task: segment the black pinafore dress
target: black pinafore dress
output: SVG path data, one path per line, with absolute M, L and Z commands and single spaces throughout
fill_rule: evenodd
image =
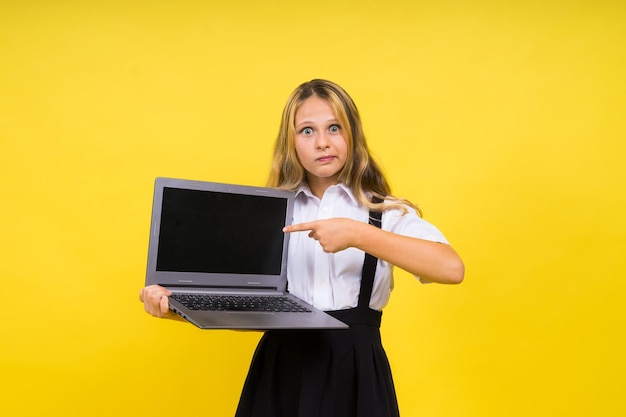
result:
M 375 257 L 365 254 L 358 305 L 354 308 L 327 312 L 349 325 L 350 329 L 312 330 L 273 330 L 265 332 L 257 347 L 242 392 L 235 417 L 399 417 L 399 411 L 390 366 L 381 342 L 380 327 L 382 312 L 369 308 L 377 261 Z M 380 228 L 381 212 L 370 212 L 370 223 Z

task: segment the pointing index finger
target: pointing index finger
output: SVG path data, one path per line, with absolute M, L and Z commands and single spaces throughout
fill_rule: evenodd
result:
M 283 232 L 287 233 L 303 231 L 309 231 L 313 229 L 313 224 L 310 222 L 306 223 L 302 223 L 291 225 L 289 225 L 283 228 Z

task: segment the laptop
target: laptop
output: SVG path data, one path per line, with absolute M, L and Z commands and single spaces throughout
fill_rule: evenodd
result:
M 145 285 L 158 284 L 170 290 L 169 309 L 201 329 L 305 329 L 348 328 L 346 324 L 287 292 L 287 251 L 289 236 L 281 229 L 292 221 L 295 192 L 269 188 L 158 177 L 155 181 L 146 280 Z

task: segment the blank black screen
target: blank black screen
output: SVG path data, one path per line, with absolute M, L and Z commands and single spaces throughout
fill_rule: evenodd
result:
M 255 196 L 164 187 L 156 269 L 160 271 L 279 275 L 281 269 L 285 219 L 287 199 L 262 196 Z

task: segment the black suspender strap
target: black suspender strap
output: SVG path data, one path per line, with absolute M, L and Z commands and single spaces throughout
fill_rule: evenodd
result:
M 365 308 L 369 308 L 369 305 L 373 288 L 375 273 L 378 259 L 368 253 L 366 253 L 363 267 L 359 298 L 358 303 L 358 307 Z M 373 225 L 376 227 L 381 228 L 382 211 L 378 211 L 370 210 L 369 215 L 369 224 Z M 372 203 L 381 203 L 384 201 L 376 196 L 372 198 Z

